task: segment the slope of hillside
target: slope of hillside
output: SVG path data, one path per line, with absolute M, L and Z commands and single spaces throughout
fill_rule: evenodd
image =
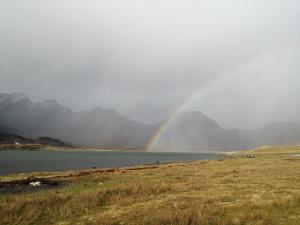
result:
M 73 146 L 58 139 L 49 137 L 40 137 L 36 139 L 28 138 L 15 134 L 9 134 L 1 133 L 0 131 L 0 150 L 7 150 L 22 149 L 26 150 L 26 149 L 30 150 L 51 149 L 57 147 L 57 150 L 67 148 L 71 149 Z

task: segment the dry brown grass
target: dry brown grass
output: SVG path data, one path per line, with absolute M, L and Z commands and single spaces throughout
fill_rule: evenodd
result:
M 65 178 L 70 184 L 60 189 L 46 190 L 25 194 L 9 194 L 0 196 L 0 224 L 101 224 L 110 225 L 121 224 L 144 225 L 252 225 L 300 225 L 300 157 L 291 156 L 300 153 L 300 148 L 282 147 L 280 148 L 266 148 L 243 152 L 227 156 L 225 160 L 202 161 L 183 164 L 171 164 L 145 170 L 117 170 L 105 173 L 95 173 Z M 247 155 L 253 155 L 255 158 L 248 158 Z M 9 178 L 2 177 L 3 181 Z

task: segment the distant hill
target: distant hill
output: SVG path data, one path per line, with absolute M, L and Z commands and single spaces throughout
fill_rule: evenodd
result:
M 51 146 L 67 147 L 71 147 L 71 145 L 62 141 L 61 140 L 49 137 L 40 137 L 36 139 L 28 138 L 24 137 L 20 135 L 14 134 L 8 134 L 0 133 L 0 143 L 1 147 L 0 148 L 4 146 L 2 145 L 15 145 L 34 144 L 38 144 L 44 146 L 48 145 Z
M 35 142 L 35 140 L 28 138 L 26 138 L 22 136 L 15 134 L 8 134 L 0 133 L 0 144 L 11 144 L 20 143 L 24 144 L 33 143 Z
M 38 103 L 34 103 L 25 95 L 20 93 L 8 94 L 3 92 L 0 96 L 0 133 L 13 134 L 17 133 L 23 136 L 35 139 L 41 136 L 62 140 L 65 142 L 80 146 L 87 146 L 105 148 L 145 148 L 153 136 L 159 129 L 160 124 L 150 125 L 146 125 L 130 119 L 121 114 L 114 109 L 106 109 L 99 106 L 89 111 L 79 112 L 75 112 L 53 100 L 49 100 Z M 198 111 L 182 113 L 166 131 L 155 146 L 158 150 L 174 151 L 229 150 L 234 150 L 258 147 L 261 145 L 271 145 L 300 144 L 300 125 L 296 123 L 283 122 L 279 123 L 275 123 L 261 128 L 249 130 L 227 130 L 223 128 L 214 121 Z M 47 140 L 42 138 L 40 141 Z

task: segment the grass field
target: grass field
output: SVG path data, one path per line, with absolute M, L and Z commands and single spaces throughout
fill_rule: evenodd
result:
M 107 171 L 99 170 L 78 172 L 44 173 L 20 174 L 0 177 L 1 182 L 29 177 L 44 177 L 65 183 L 62 186 L 24 193 L 0 193 L 0 224 L 103 224 L 110 225 L 117 224 L 148 225 L 191 225 L 195 224 L 212 225 L 295 225 L 300 224 L 300 157 L 293 155 L 300 154 L 300 147 L 265 147 L 251 151 L 245 151 L 225 156 L 224 160 L 198 161 L 187 163 L 178 163 L 147 167 L 125 168 Z

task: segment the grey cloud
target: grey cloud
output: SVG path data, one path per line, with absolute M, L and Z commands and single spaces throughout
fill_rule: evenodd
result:
M 0 91 L 20 91 L 26 93 L 35 100 L 54 98 L 60 102 L 76 110 L 89 109 L 96 105 L 115 108 L 133 118 L 146 122 L 157 122 L 163 119 L 181 104 L 183 100 L 225 74 L 243 68 L 234 80 L 226 82 L 217 91 L 212 87 L 204 100 L 198 100 L 193 107 L 205 112 L 227 127 L 246 126 L 254 126 L 274 120 L 280 120 L 289 114 L 283 110 L 276 110 L 280 105 L 298 111 L 300 107 L 294 109 L 294 102 L 299 101 L 300 96 L 294 84 L 288 84 L 287 92 L 276 92 L 282 83 L 274 83 L 274 90 L 258 79 L 263 76 L 265 80 L 271 79 L 281 59 L 289 61 L 300 56 L 297 47 L 300 43 L 300 3 L 295 0 L 240 1 L 236 0 L 224 1 L 172 1 L 168 0 L 143 1 L 139 0 L 97 1 L 68 0 L 44 1 L 31 0 L 27 1 L 5 0 L 0 2 Z M 282 63 L 282 73 L 286 82 L 297 81 L 294 74 L 299 74 L 299 68 L 295 62 L 290 68 L 288 63 Z M 278 103 L 268 104 L 266 89 L 271 90 L 278 95 Z M 287 46 L 292 46 L 288 52 L 282 52 L 283 58 L 273 57 L 271 53 Z M 251 82 L 251 88 L 246 87 L 250 84 L 244 81 L 244 76 L 257 77 L 257 82 Z M 249 67 L 243 66 L 262 58 L 268 58 Z M 265 71 L 264 63 L 275 69 Z M 234 94 L 223 93 L 224 89 L 230 89 Z M 223 111 L 222 106 L 230 106 L 230 110 Z M 259 101 L 255 95 L 266 96 Z M 245 111 L 245 101 L 251 102 Z M 212 101 L 222 103 L 212 105 Z M 237 119 L 238 113 L 242 119 Z M 264 116 L 272 113 L 271 117 Z M 257 107 L 261 112 L 257 113 Z M 293 120 L 299 119 L 294 116 Z

